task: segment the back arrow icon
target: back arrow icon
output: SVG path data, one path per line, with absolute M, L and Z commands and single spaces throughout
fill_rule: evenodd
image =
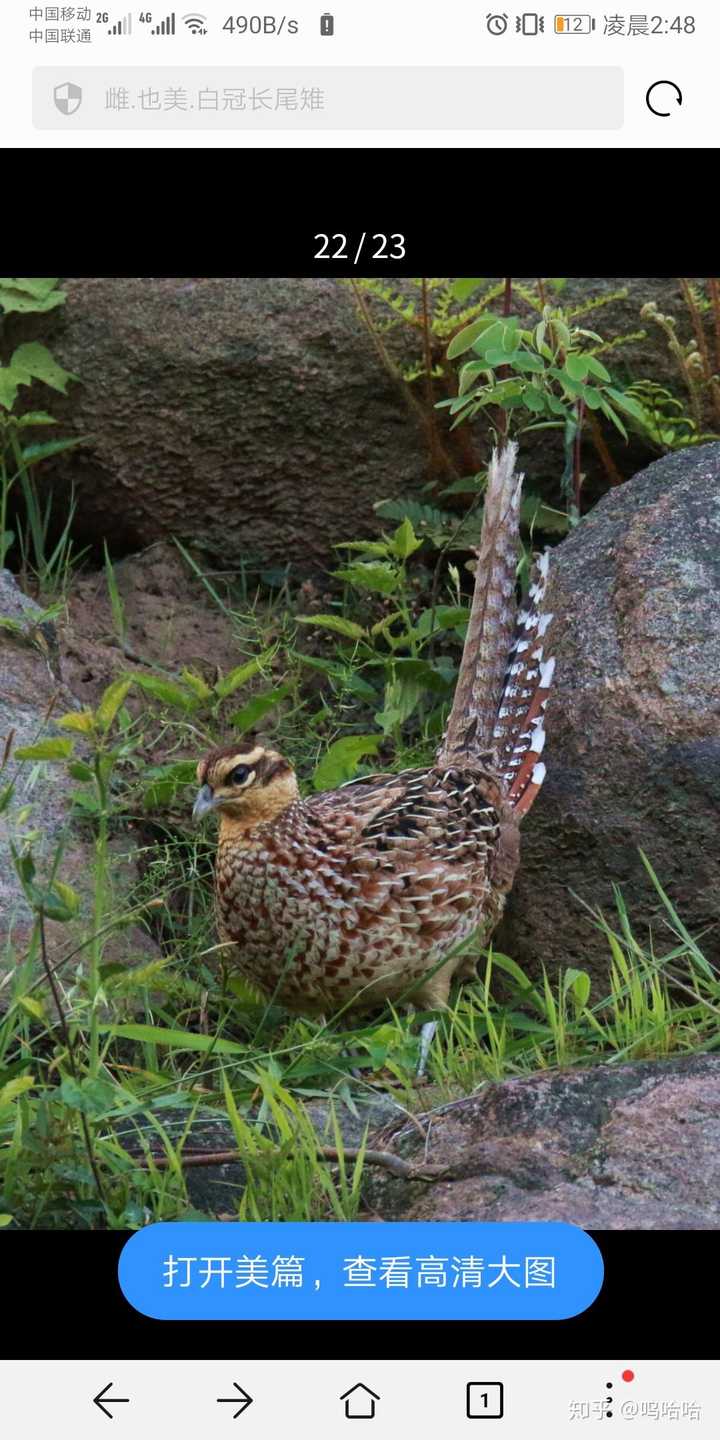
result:
M 217 1403 L 224 1403 L 240 1405 L 233 1416 L 233 1420 L 237 1418 L 253 1403 L 253 1399 L 244 1390 L 237 1382 L 233 1382 L 233 1386 L 238 1393 L 238 1396 L 232 1397 L 217 1397 Z
M 113 1419 L 114 1417 L 111 1411 L 105 1408 L 108 1405 L 119 1403 L 130 1403 L 128 1397 L 108 1397 L 107 1392 L 112 1388 L 113 1382 L 109 1382 L 93 1399 L 93 1403 L 100 1409 L 107 1418 Z

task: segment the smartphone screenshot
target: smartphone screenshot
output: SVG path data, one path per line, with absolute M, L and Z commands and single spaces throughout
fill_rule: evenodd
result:
M 570 1437 L 606 1427 L 634 1436 L 715 1437 L 720 1418 L 711 1281 L 719 1257 L 720 659 L 715 613 L 720 571 L 720 281 L 712 208 L 718 133 L 713 67 L 719 21 L 709 5 L 657 15 L 363 5 L 256 14 L 13 4 L 0 16 L 4 269 L 0 282 L 0 1234 L 7 1327 L 0 1369 L 2 1425 L 30 1437 L 152 1433 L 320 1436 L 419 1434 Z
M 602 147 L 715 147 L 717 120 L 713 57 L 718 47 L 718 14 L 709 0 L 658 14 L 602 11 L 562 14 L 548 7 L 538 12 L 469 5 L 459 0 L 440 6 L 388 7 L 375 0 L 356 6 L 344 0 L 331 11 L 304 2 L 286 15 L 277 8 L 239 15 L 214 2 L 197 10 L 30 4 L 11 0 L 0 19 L 0 119 L 14 146 L 37 148 L 299 147 L 326 150 L 401 143 L 405 148 L 555 148 L 559 154 Z

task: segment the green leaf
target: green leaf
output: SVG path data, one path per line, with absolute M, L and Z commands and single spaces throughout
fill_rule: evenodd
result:
M 45 299 L 54 289 L 59 282 L 58 278 L 19 277 L 21 278 L 0 278 L 0 288 L 11 287 L 39 300 Z M 66 299 L 65 292 L 61 298 Z
M 299 623 L 313 625 L 336 632 L 353 639 L 360 639 L 367 633 L 360 625 L 341 616 L 329 614 L 319 614 L 317 615 L 298 615 L 296 618 Z
M 5 314 L 18 313 L 45 313 L 65 303 L 66 291 L 55 291 L 57 279 L 8 279 L 0 279 L 0 308 Z
M 646 413 L 643 407 L 638 401 L 621 391 L 611 387 L 608 387 L 606 394 L 626 413 L 638 420 L 642 421 L 646 419 Z
M 59 897 L 63 905 L 70 913 L 73 917 L 79 913 L 81 901 L 80 897 L 74 889 L 67 884 L 56 879 L 53 883 L 53 890 Z
M 457 279 L 452 282 L 451 289 L 452 298 L 459 304 L 464 305 L 474 291 L 479 287 L 485 283 L 483 279 Z
M 12 781 L 0 789 L 0 815 L 8 808 L 14 791 L 14 782 Z
M 184 667 L 181 673 L 181 678 L 193 692 L 199 701 L 207 701 L 212 697 L 213 691 L 203 678 Z
M 23 887 L 30 903 L 37 912 L 42 912 L 46 918 L 61 923 L 67 923 L 76 917 L 79 909 L 79 899 L 72 889 L 56 881 L 51 888 L 46 889 L 28 880 Z
M 416 536 L 410 519 L 406 516 L 392 538 L 394 552 L 400 559 L 406 559 L 422 546 L 423 541 Z
M 118 1038 L 129 1039 L 145 1044 L 168 1046 L 174 1049 L 233 1055 L 247 1054 L 247 1046 L 239 1043 L 192 1032 L 165 1028 L 147 1024 L 99 1024 L 99 1032 Z
M 466 395 L 479 375 L 483 374 L 487 368 L 481 361 L 470 361 L 462 366 L 459 373 L 458 386 L 458 396 L 462 397 Z
M 195 695 L 169 681 L 153 675 L 138 673 L 134 677 L 135 682 L 147 693 L 163 703 L 173 708 L 186 711 L 194 708 L 197 703 Z
M 65 394 L 69 382 L 79 378 L 66 370 L 57 362 L 44 345 L 38 342 L 29 342 L 18 347 L 13 354 L 9 367 L 27 372 L 29 379 L 37 379 L 51 388 Z
M 101 1078 L 84 1077 L 78 1084 L 73 1077 L 66 1077 L 62 1080 L 59 1091 L 60 1098 L 64 1104 L 85 1114 L 99 1115 L 115 1108 L 118 1098 L 118 1088 L 110 1082 Z
M 504 322 L 496 319 L 490 324 L 485 326 L 480 334 L 471 346 L 474 352 L 484 358 L 488 352 L 501 347 L 505 333 L 505 327 Z
M 544 373 L 546 367 L 540 357 L 530 352 L 518 352 L 513 360 L 514 368 L 524 373 Z
M 447 351 L 447 358 L 451 360 L 471 349 L 476 340 L 487 330 L 495 324 L 495 318 L 489 315 L 483 315 L 461 330 L 450 341 Z
M 395 681 L 405 686 L 410 682 L 417 682 L 421 692 L 426 691 L 442 694 L 446 692 L 449 685 L 453 683 L 455 677 L 452 669 L 445 669 L 449 662 L 438 662 L 434 665 L 423 659 L 404 657 L 393 661 Z
M 346 542 L 340 542 L 334 545 L 333 548 L 343 550 L 358 552 L 370 556 L 381 558 L 387 557 L 391 553 L 390 544 L 386 541 L 368 541 Z
M 274 647 L 271 647 L 255 658 L 232 670 L 214 685 L 214 692 L 219 699 L 227 698 L 245 684 L 267 665 L 274 653 Z
M 549 506 L 537 496 L 530 493 L 523 498 L 520 509 L 520 518 L 523 524 L 531 529 L 536 528 L 548 533 L 566 534 L 569 528 L 569 521 L 566 513 Z
M 399 577 L 394 566 L 389 563 L 377 561 L 369 562 L 358 561 L 345 568 L 332 572 L 336 577 L 347 582 L 360 589 L 383 594 L 392 594 L 398 587 Z
M 355 775 L 360 761 L 364 756 L 376 754 L 384 737 L 377 735 L 353 735 L 339 739 L 330 746 L 317 766 L 313 775 L 313 787 L 318 791 L 334 789 L 338 786 L 352 779 Z
M 77 780 L 85 784 L 93 779 L 93 772 L 90 766 L 84 762 L 78 760 L 71 762 L 68 766 L 68 771 L 72 778 Z
M 85 443 L 91 437 L 80 437 L 35 444 L 24 447 L 21 453 L 26 466 L 30 467 L 42 460 L 67 451 Z
M 149 781 L 143 790 L 143 802 L 151 808 L 158 808 L 170 804 L 180 788 L 196 782 L 196 764 L 192 761 L 177 761 L 149 768 L 145 773 L 143 779 Z
M 17 372 L 13 372 L 9 367 L 0 366 L 0 405 L 7 410 L 11 410 L 16 398 L 18 387 L 21 382 Z
M 25 1093 L 35 1086 L 37 1080 L 32 1076 L 23 1076 L 9 1081 L 0 1088 L 0 1109 L 14 1102 L 21 1095 Z
M 386 736 L 396 730 L 412 715 L 424 693 L 426 687 L 413 675 L 405 679 L 397 678 L 386 685 L 383 709 L 374 716 Z
M 588 363 L 586 357 L 571 352 L 566 358 L 564 369 L 569 377 L 574 381 L 581 382 L 587 378 L 588 370 Z
M 23 428 L 37 426 L 44 426 L 58 423 L 56 419 L 46 412 L 28 412 L 18 417 L 16 421 L 18 428 Z
M 432 634 L 442 630 L 454 629 L 467 624 L 469 617 L 469 608 L 443 605 L 437 605 L 435 609 L 429 608 L 422 612 L 415 627 L 415 636 L 422 639 L 427 638 Z
M 563 977 L 563 993 L 566 994 L 571 988 L 576 1003 L 579 1009 L 583 1009 L 586 1005 L 590 994 L 591 986 L 590 975 L 585 971 L 569 967 Z
M 290 681 L 278 687 L 252 699 L 247 705 L 230 717 L 232 725 L 242 733 L 253 728 L 265 715 L 292 692 L 293 686 Z
M 17 1003 L 20 1007 L 37 1020 L 41 1022 L 45 1022 L 47 1018 L 44 1004 L 42 1000 L 30 995 L 23 995 L 18 998 Z
M 125 678 L 114 681 L 105 690 L 95 713 L 95 720 L 103 733 L 107 733 L 124 702 L 127 695 L 133 684 L 133 678 Z
M 61 728 L 84 734 L 91 734 L 95 724 L 95 713 L 88 708 L 79 712 L 68 712 L 57 719 L 56 724 Z
M 613 407 L 603 398 L 601 401 L 601 409 L 606 416 L 615 426 L 623 436 L 626 441 L 628 440 L 627 431 L 623 423 Z
M 529 383 L 523 391 L 523 402 L 526 408 L 532 413 L 545 413 L 545 400 L 543 395 Z
M 30 746 L 17 748 L 14 752 L 15 758 L 22 760 L 34 760 L 63 761 L 69 759 L 73 750 L 73 740 L 61 738 L 53 739 L 48 738 L 37 742 Z
M 594 410 L 601 408 L 602 398 L 602 393 L 594 386 L 586 383 L 584 391 L 584 400 L 589 409 Z
M 592 374 L 606 382 L 611 382 L 612 378 L 610 374 L 601 362 L 591 355 L 586 355 L 585 359 L 588 371 Z

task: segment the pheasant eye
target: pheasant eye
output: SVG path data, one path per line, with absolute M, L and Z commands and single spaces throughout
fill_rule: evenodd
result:
M 230 779 L 231 783 L 238 785 L 244 784 L 247 780 L 251 772 L 249 766 L 245 765 L 239 765 L 231 772 Z

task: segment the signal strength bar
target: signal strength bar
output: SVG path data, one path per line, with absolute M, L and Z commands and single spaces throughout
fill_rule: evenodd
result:
M 172 13 L 150 31 L 151 35 L 175 35 L 175 14 Z
M 107 33 L 111 35 L 128 35 L 132 33 L 132 13 L 128 11 L 128 14 L 111 27 Z

